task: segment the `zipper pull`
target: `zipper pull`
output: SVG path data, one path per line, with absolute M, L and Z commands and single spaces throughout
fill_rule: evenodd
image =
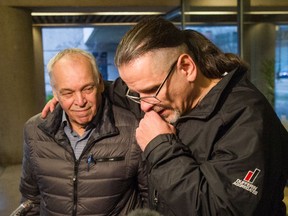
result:
M 157 210 L 158 202 L 158 194 L 157 190 L 154 190 L 153 195 L 153 205 L 155 210 Z
M 92 166 L 96 164 L 96 161 L 94 159 L 92 154 L 90 154 L 90 155 L 87 159 L 87 172 L 89 172 L 90 168 L 90 166 Z

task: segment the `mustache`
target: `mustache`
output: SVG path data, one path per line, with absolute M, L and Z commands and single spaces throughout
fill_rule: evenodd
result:
M 165 110 L 174 110 L 170 107 L 169 107 L 161 105 L 157 105 L 155 106 L 151 109 L 157 113 L 159 113 Z

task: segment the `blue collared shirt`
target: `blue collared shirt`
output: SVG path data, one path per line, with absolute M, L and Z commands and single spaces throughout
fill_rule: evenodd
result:
M 84 149 L 87 143 L 92 132 L 95 128 L 93 122 L 90 123 L 86 126 L 84 134 L 81 136 L 74 131 L 73 130 L 70 123 L 67 118 L 66 114 L 63 110 L 62 121 L 63 125 L 64 123 L 64 131 L 67 136 L 69 140 L 75 155 L 76 159 L 78 160 Z

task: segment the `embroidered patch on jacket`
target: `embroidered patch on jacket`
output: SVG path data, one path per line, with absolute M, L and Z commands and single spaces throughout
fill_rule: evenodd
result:
M 251 194 L 257 195 L 258 193 L 257 189 L 259 188 L 257 187 L 253 184 L 260 172 L 260 169 L 257 168 L 253 171 L 249 170 L 243 180 L 239 179 L 238 179 L 232 184 L 234 185 L 241 188 L 245 189 L 247 191 L 253 193 Z

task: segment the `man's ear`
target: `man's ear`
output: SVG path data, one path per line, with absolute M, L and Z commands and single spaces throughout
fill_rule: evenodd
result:
M 191 57 L 191 56 L 187 54 L 183 54 L 179 57 L 180 63 L 180 67 L 181 71 L 186 77 L 189 82 L 194 82 L 197 76 L 197 69 L 196 65 L 194 61 Z

